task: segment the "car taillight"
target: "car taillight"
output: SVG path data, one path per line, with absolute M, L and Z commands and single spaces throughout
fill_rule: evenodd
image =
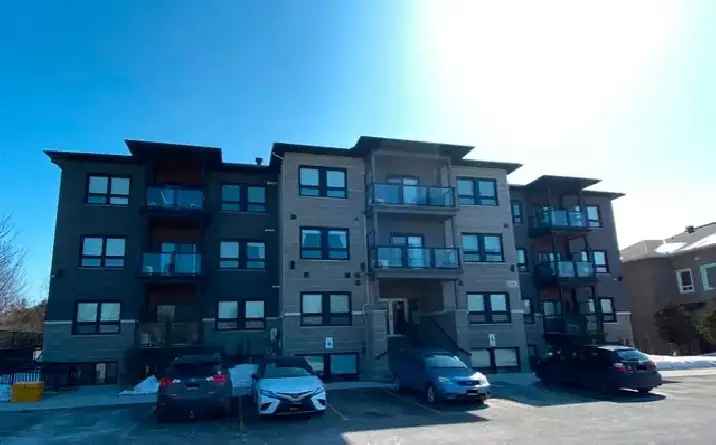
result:
M 614 370 L 619 373 L 625 373 L 627 372 L 627 368 L 626 367 L 623 363 L 617 362 L 618 363 L 614 363 L 613 366 Z
M 175 381 L 168 377 L 164 377 L 160 379 L 159 386 L 161 387 L 165 387 L 173 383 Z
M 206 378 L 207 381 L 212 382 L 216 384 L 222 384 L 226 383 L 226 375 L 219 373 L 214 375 Z

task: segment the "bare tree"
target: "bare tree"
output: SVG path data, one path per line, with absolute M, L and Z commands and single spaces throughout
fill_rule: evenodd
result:
M 17 306 L 23 304 L 23 295 L 26 288 L 26 280 L 24 266 L 24 259 L 25 253 L 17 244 L 15 227 L 12 221 L 11 214 L 0 217 L 0 315 L 4 314 L 8 310 Z

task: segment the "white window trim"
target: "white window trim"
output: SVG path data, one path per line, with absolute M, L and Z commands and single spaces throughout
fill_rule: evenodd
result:
M 716 263 L 708 263 L 700 266 L 700 270 L 702 282 L 704 290 L 712 290 L 716 289 L 716 283 L 711 283 L 708 277 L 707 269 L 716 268 Z
M 695 290 L 693 272 L 689 267 L 685 269 L 680 269 L 675 271 L 680 294 L 693 293 Z M 684 286 L 682 282 L 681 274 L 688 271 L 691 278 L 691 286 Z

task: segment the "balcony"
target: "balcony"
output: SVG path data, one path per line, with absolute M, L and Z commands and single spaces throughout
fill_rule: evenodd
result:
M 379 277 L 390 278 L 427 278 L 448 279 L 457 277 L 461 272 L 459 257 L 459 252 L 457 248 L 426 248 L 389 245 L 391 246 L 376 246 L 371 251 L 373 260 L 372 264 L 374 273 Z
M 368 191 L 370 208 L 379 211 L 397 213 L 438 214 L 452 214 L 457 210 L 453 187 L 393 184 L 381 183 L 375 183 L 370 185 Z
M 143 254 L 140 275 L 147 278 L 184 280 L 198 277 L 202 275 L 202 255 L 198 253 L 154 252 L 145 252 Z
M 560 315 L 543 316 L 543 322 L 544 334 L 546 338 L 554 343 L 576 342 L 589 343 L 603 341 L 604 333 L 603 323 L 600 315 L 596 314 L 566 314 Z
M 143 348 L 179 347 L 188 346 L 193 346 L 201 344 L 201 323 L 197 321 L 193 322 L 145 322 L 139 324 L 138 333 L 138 344 Z
M 549 209 L 539 209 L 535 212 L 535 216 L 531 218 L 530 235 L 533 237 L 541 236 L 547 233 L 558 232 L 570 234 L 581 234 L 589 230 L 587 219 L 585 212 L 573 210 Z
M 579 287 L 588 285 L 596 281 L 596 270 L 594 264 L 588 261 L 551 261 L 538 264 L 535 268 L 535 278 L 538 284 L 543 285 L 558 285 L 561 287 Z
M 193 188 L 173 186 L 149 186 L 146 192 L 146 205 L 143 210 L 151 215 L 167 215 L 171 216 L 184 215 L 201 215 L 205 213 L 204 194 L 203 190 L 197 188 Z

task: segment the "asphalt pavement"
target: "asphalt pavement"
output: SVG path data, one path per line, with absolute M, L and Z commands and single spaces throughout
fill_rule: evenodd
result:
M 0 444 L 58 444 L 81 443 L 118 444 L 145 443 L 154 445 L 183 443 L 298 444 L 405 444 L 528 443 L 533 444 L 584 443 L 714 443 L 716 394 L 716 375 L 668 377 L 665 384 L 647 396 L 625 390 L 606 396 L 588 391 L 559 387 L 546 387 L 538 383 L 521 385 L 500 382 L 495 384 L 495 397 L 482 406 L 468 403 L 428 405 L 415 395 L 380 389 L 329 391 L 329 409 L 322 415 L 260 419 L 254 414 L 254 407 L 246 402 L 231 418 L 187 420 L 159 423 L 154 418 L 151 405 L 144 405 L 23 412 L 4 412 L 0 417 Z

